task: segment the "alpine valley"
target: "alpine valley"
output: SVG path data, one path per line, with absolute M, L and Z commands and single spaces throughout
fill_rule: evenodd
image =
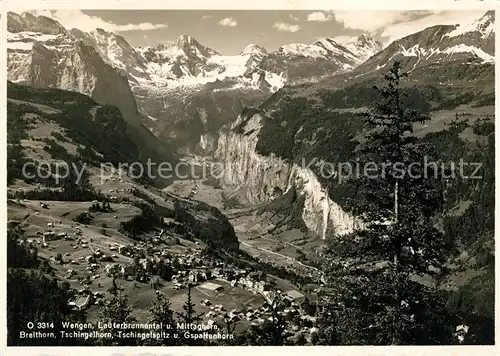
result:
M 469 23 L 431 26 L 384 45 L 366 34 L 343 41 L 327 38 L 283 45 L 271 52 L 258 44 L 247 44 L 238 55 L 223 55 L 186 34 L 171 42 L 134 48 L 125 37 L 99 28 L 89 32 L 67 27 L 48 17 L 8 12 L 7 41 L 9 128 L 20 135 L 9 136 L 9 190 L 16 191 L 9 206 L 9 219 L 22 220 L 27 231 L 36 232 L 35 222 L 27 223 L 26 213 L 45 224 L 46 213 L 30 200 L 29 191 L 38 190 L 41 182 L 20 179 L 21 162 L 82 157 L 83 151 L 96 165 L 88 171 L 87 183 L 93 187 L 95 195 L 62 204 L 54 202 L 52 214 L 62 213 L 58 218 L 64 226 L 73 224 L 69 217 L 86 210 L 81 201 L 97 200 L 112 193 L 114 213 L 103 213 L 94 221 L 83 223 L 86 233 L 102 236 L 107 242 L 98 246 L 103 249 L 112 243 L 135 245 L 137 240 L 154 230 L 169 231 L 181 244 L 174 248 L 186 253 L 201 246 L 233 263 L 236 259 L 244 268 L 263 268 L 283 290 L 297 289 L 312 300 L 325 288 L 323 265 L 330 242 L 343 239 L 366 225 L 352 207 L 359 193 L 349 182 L 323 175 L 324 162 L 350 162 L 356 159 L 367 134 L 375 129 L 360 116 L 379 100 L 379 87 L 395 61 L 407 75 L 401 82 L 404 107 L 431 118 L 428 122 L 415 124 L 412 135 L 418 143 L 434 144 L 439 162 L 457 162 L 463 159 L 481 164 L 483 176 L 480 180 L 448 179 L 443 194 L 443 208 L 432 216 L 433 226 L 443 234 L 448 244 L 446 263 L 438 277 L 425 276 L 418 281 L 446 293 L 448 311 L 461 316 L 455 325 L 468 325 L 470 343 L 492 343 L 494 326 L 494 254 L 495 14 L 491 10 Z M 119 159 L 131 162 L 152 159 L 184 163 L 198 171 L 216 169 L 217 177 L 192 178 L 155 182 L 120 177 L 103 183 L 97 177 L 97 163 Z M 144 317 L 152 295 L 144 287 L 132 299 L 138 320 Z M 130 221 L 139 221 L 138 229 L 124 229 Z M 132 262 L 133 257 L 118 256 L 119 263 Z M 312 333 L 307 335 L 307 344 L 314 344 Z M 131 286 L 123 287 L 133 295 Z

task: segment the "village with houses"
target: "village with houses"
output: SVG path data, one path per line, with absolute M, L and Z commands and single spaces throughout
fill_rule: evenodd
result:
M 278 297 L 284 302 L 279 312 L 287 322 L 289 336 L 310 339 L 315 332 L 315 307 L 311 300 L 288 281 L 267 274 L 257 267 L 242 268 L 205 253 L 205 244 L 201 241 L 186 237 L 179 222 L 169 217 L 163 217 L 164 228 L 155 230 L 142 236 L 140 240 L 134 240 L 117 232 L 118 224 L 132 214 L 133 206 L 123 203 L 102 204 L 103 208 L 96 209 L 100 202 L 62 202 L 58 201 L 42 202 L 24 200 L 10 202 L 11 217 L 16 218 L 17 203 L 23 206 L 22 211 L 31 210 L 23 221 L 27 234 L 18 242 L 35 248 L 38 254 L 54 272 L 57 279 L 68 287 L 72 296 L 67 305 L 75 311 L 85 311 L 89 321 L 97 320 L 99 307 L 117 291 L 128 297 L 137 320 L 147 322 L 148 311 L 157 293 L 163 293 L 168 297 L 174 311 L 181 310 L 189 288 L 197 312 L 203 314 L 203 323 L 232 322 L 235 326 L 235 332 L 244 331 L 251 325 L 258 326 L 271 318 L 273 301 Z M 81 220 L 82 215 L 92 217 L 92 222 Z M 15 229 L 20 225 L 11 219 L 11 228 Z M 126 205 L 128 210 L 124 217 L 120 212 L 125 210 Z

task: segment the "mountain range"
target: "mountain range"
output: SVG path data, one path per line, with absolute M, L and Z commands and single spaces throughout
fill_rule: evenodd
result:
M 77 91 L 88 95 L 101 103 L 112 104 L 120 108 L 125 117 L 134 116 L 137 110 L 142 116 L 142 121 L 153 133 L 166 140 L 191 143 L 191 148 L 198 146 L 203 149 L 209 149 L 220 126 L 235 118 L 244 106 L 259 104 L 284 85 L 322 77 L 335 73 L 350 70 L 381 49 L 382 45 L 367 36 L 342 44 L 328 38 L 319 40 L 312 44 L 293 44 L 285 45 L 270 53 L 262 47 L 254 44 L 247 45 L 237 56 L 225 56 L 201 44 L 194 37 L 182 35 L 173 42 L 140 48 L 133 48 L 124 37 L 99 29 L 89 32 L 73 29 L 67 29 L 53 19 L 28 13 L 20 14 L 8 13 L 8 77 L 10 81 L 41 87 L 51 87 Z
M 58 22 L 47 17 L 24 13 L 20 15 L 8 12 L 8 79 L 17 83 L 77 91 L 88 95 L 101 104 L 111 104 L 118 107 L 127 121 L 140 131 L 143 124 L 162 141 L 168 141 L 176 150 L 209 152 L 213 150 L 220 127 L 234 119 L 245 106 L 259 106 L 272 94 L 284 86 L 315 82 L 343 85 L 347 81 L 357 81 L 376 76 L 393 60 L 401 60 L 404 66 L 418 80 L 428 77 L 439 77 L 450 63 L 493 69 L 494 55 L 494 13 L 491 11 L 472 23 L 453 26 L 434 26 L 393 42 L 386 47 L 366 35 L 341 43 L 330 38 L 320 39 L 310 44 L 295 43 L 284 45 L 271 52 L 256 44 L 248 44 L 238 55 L 226 56 L 201 44 L 192 36 L 182 35 L 174 41 L 141 48 L 133 48 L 124 37 L 101 29 L 85 32 L 78 29 L 66 29 Z M 487 70 L 471 79 L 478 80 L 492 73 Z

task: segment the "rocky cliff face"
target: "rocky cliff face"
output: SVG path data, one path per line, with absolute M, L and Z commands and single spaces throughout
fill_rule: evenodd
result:
M 41 33 L 52 35 L 67 34 L 66 30 L 61 24 L 54 20 L 44 16 L 35 16 L 29 13 L 25 13 L 21 15 L 15 13 L 9 12 L 8 15 L 8 22 L 7 26 L 9 32 L 14 33 L 18 33 L 24 31 L 36 32 Z
M 291 164 L 274 155 L 264 156 L 257 153 L 256 146 L 262 125 L 263 118 L 260 113 L 247 115 L 240 115 L 237 121 L 232 124 L 230 130 L 220 135 L 215 157 L 224 163 L 224 173 L 222 177 L 222 182 L 225 187 L 242 192 L 250 203 L 258 203 L 270 201 L 294 188 L 303 202 L 302 219 L 307 228 L 323 238 L 332 233 L 342 235 L 352 232 L 356 228 L 361 227 L 361 224 L 337 204 L 331 200 L 327 193 L 311 170 L 296 164 Z

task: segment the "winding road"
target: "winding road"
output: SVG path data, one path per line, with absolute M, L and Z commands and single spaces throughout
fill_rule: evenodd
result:
M 314 270 L 321 273 L 322 271 L 315 267 L 308 265 L 304 264 L 301 262 L 289 256 L 284 255 L 270 250 L 255 246 L 251 245 L 240 240 L 238 241 L 243 245 L 257 250 L 276 255 L 289 260 L 306 268 Z

